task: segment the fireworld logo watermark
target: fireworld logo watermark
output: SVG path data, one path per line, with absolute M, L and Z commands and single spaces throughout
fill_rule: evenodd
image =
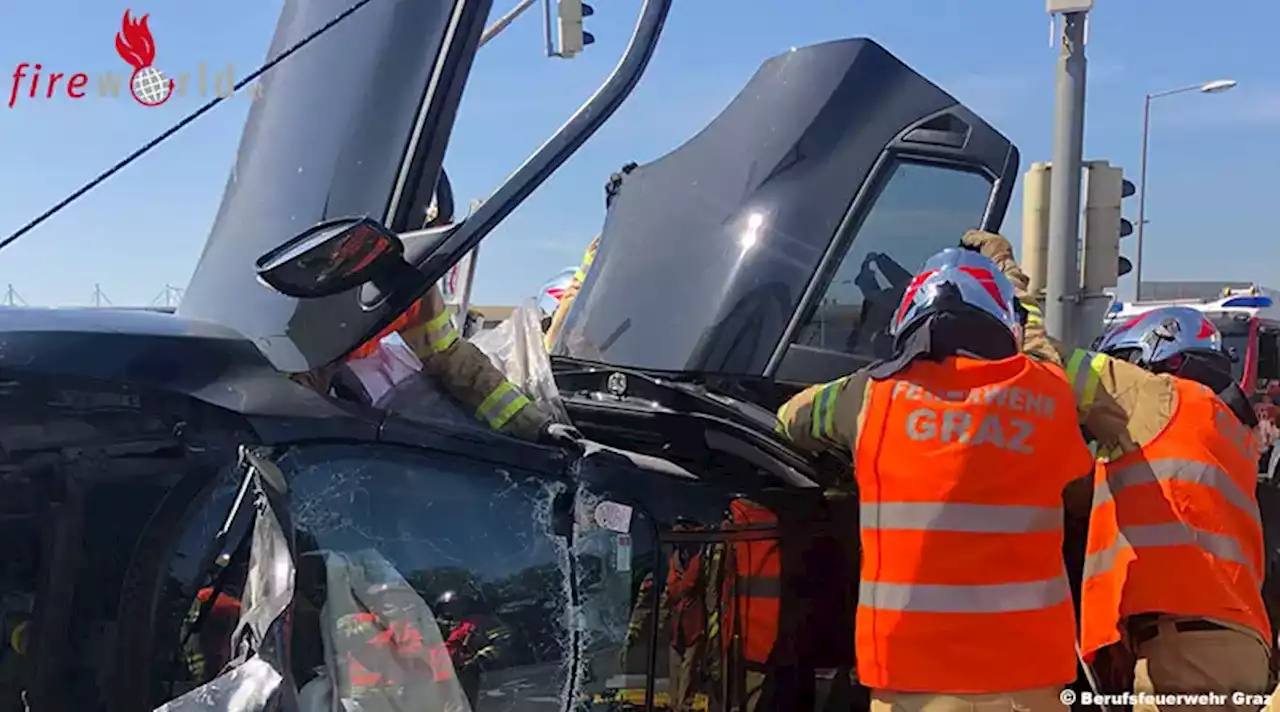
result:
M 174 96 L 183 97 L 191 93 L 204 97 L 209 96 L 212 83 L 212 93 L 220 97 L 228 97 L 234 93 L 235 78 L 234 67 L 228 63 L 225 70 L 211 73 L 205 62 L 200 62 L 195 72 L 180 72 L 176 79 L 168 77 L 156 66 L 157 44 L 148 24 L 149 14 L 135 18 L 130 10 L 125 10 L 121 28 L 115 35 L 115 51 L 133 69 L 127 77 L 121 72 L 103 72 L 93 75 L 93 92 L 90 91 L 91 78 L 87 72 L 50 72 L 40 63 L 21 62 L 15 66 L 8 105 L 12 109 L 23 99 L 38 100 L 83 99 L 94 94 L 100 98 L 115 98 L 120 96 L 122 87 L 127 86 L 129 94 L 137 103 L 147 107 L 161 106 Z

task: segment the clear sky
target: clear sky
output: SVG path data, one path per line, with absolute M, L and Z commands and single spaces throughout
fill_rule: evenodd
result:
M 475 303 L 515 303 L 561 268 L 575 264 L 603 219 L 603 181 L 624 162 L 653 160 L 693 135 L 727 104 L 763 60 L 794 46 L 853 36 L 871 37 L 976 110 L 1020 147 L 1024 164 L 1050 158 L 1055 50 L 1049 47 L 1050 27 L 1041 0 L 678 0 L 655 58 L 636 92 L 606 127 L 483 244 Z M 1280 285 L 1280 247 L 1272 211 L 1280 175 L 1280 72 L 1273 52 L 1280 5 L 1269 0 L 1236 0 L 1208 5 L 1182 0 L 1098 0 L 1090 28 L 1086 158 L 1108 158 L 1136 182 L 1144 93 L 1220 78 L 1236 79 L 1241 86 L 1221 95 L 1184 94 L 1157 100 L 1154 108 L 1148 192 L 1147 278 L 1242 279 Z M 241 77 L 262 62 L 281 4 L 280 0 L 152 1 L 147 6 L 111 0 L 0 0 L 0 237 L 14 229 L 197 106 L 199 65 L 205 64 L 210 93 L 216 75 L 231 66 Z M 148 305 L 167 285 L 184 286 L 194 268 L 220 199 L 250 101 L 238 96 L 0 254 L 0 291 L 10 284 L 31 305 L 89 304 L 96 285 L 116 305 Z M 573 111 L 611 70 L 634 26 L 639 0 L 597 0 L 588 27 L 598 41 L 573 61 L 542 59 L 542 20 L 536 8 L 480 51 L 446 161 L 461 203 L 485 196 Z M 98 99 L 98 74 L 129 75 L 112 42 L 125 6 L 150 15 L 160 68 L 170 74 L 192 73 L 187 93 L 158 108 L 140 108 L 130 98 Z M 91 78 L 86 99 L 34 100 L 21 95 L 13 109 L 7 106 L 14 67 L 21 61 Z M 1018 243 L 1021 194 L 1016 194 L 1004 232 Z M 515 4 L 498 0 L 494 16 Z

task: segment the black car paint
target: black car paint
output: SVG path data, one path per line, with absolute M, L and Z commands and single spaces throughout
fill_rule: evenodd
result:
M 329 214 L 373 214 L 403 229 L 408 208 L 388 205 L 406 163 L 402 154 L 421 98 L 400 89 L 423 84 L 436 59 L 430 38 L 443 32 L 442 8 L 432 3 L 372 3 L 328 46 L 381 48 L 367 53 L 310 50 L 273 75 L 246 131 L 220 215 L 179 315 L 103 310 L 0 310 L 0 442 L 7 467 L 63 491 L 39 495 L 53 558 L 37 614 L 33 708 L 137 710 L 146 706 L 153 658 L 173 659 L 175 640 L 156 638 L 165 564 L 200 509 L 222 505 L 212 494 L 245 445 L 288 448 L 314 442 L 397 448 L 502 467 L 521 467 L 560 487 L 545 534 L 550 540 L 580 537 L 571 518 L 576 505 L 607 501 L 634 507 L 657 562 L 648 564 L 661 590 L 666 552 L 684 542 L 717 544 L 774 535 L 787 542 L 790 573 L 830 572 L 799 587 L 827 587 L 845 616 L 852 611 L 856 563 L 847 559 L 858 525 L 852 500 L 823 498 L 817 488 L 776 487 L 776 481 L 719 475 L 691 481 L 644 469 L 615 453 L 580 454 L 514 441 L 479 430 L 428 426 L 324 398 L 282 374 L 318 365 L 312 354 L 342 352 L 381 322 L 333 320 L 333 300 L 289 301 L 251 280 L 256 256 Z M 856 217 L 858 199 L 888 151 L 962 161 L 996 181 L 983 226 L 998 229 L 1018 165 L 1016 151 L 981 120 L 868 40 L 853 40 L 797 50 L 767 65 L 743 96 L 787 72 L 834 72 L 809 85 L 793 82 L 794 95 L 771 94 L 788 111 L 763 117 L 793 129 L 769 147 L 775 154 L 740 168 L 751 181 L 704 181 L 695 186 L 721 202 L 718 212 L 672 211 L 693 227 L 674 230 L 652 206 L 671 197 L 654 182 L 675 180 L 681 193 L 695 193 L 670 174 L 687 172 L 688 162 L 655 163 L 637 171 L 610 212 L 608 229 L 678 240 L 690 230 L 718 230 L 752 209 L 764 207 L 794 240 L 799 265 L 740 263 L 719 298 L 707 300 L 704 324 L 722 323 L 763 283 L 777 301 L 762 338 L 749 348 L 724 331 L 674 344 L 665 352 L 634 347 L 622 361 L 645 371 L 693 371 L 705 376 L 768 378 L 784 366 L 787 340 L 828 265 L 850 235 L 841 227 Z M 803 667 L 848 667 L 852 662 L 843 624 L 790 616 L 789 630 L 820 629 L 826 639 L 788 639 Z M 673 415 L 728 419 L 764 452 L 775 446 L 750 404 L 710 406 L 694 393 Z M 612 333 L 620 326 L 663 317 L 634 311 L 623 298 L 646 304 L 644 287 L 619 279 L 632 292 L 601 301 L 600 328 L 582 322 L 577 328 Z M 339 0 L 287 4 L 273 52 L 333 13 Z M 748 534 L 724 521 L 730 502 L 749 497 L 778 514 L 776 529 Z M 940 114 L 958 117 L 969 129 L 960 147 L 907 140 Z M 97 620 L 115 624 L 107 668 L 91 671 L 80 648 Z M 571 605 L 588 600 L 589 572 L 569 556 Z M 619 264 L 638 248 L 611 238 L 598 259 Z M 751 123 L 747 120 L 718 139 L 702 135 L 710 146 L 742 145 Z M 774 459 L 810 476 L 814 465 L 794 453 L 773 452 Z M 577 383 L 606 412 L 612 401 L 586 376 Z M 108 681 L 97 699 L 76 694 L 89 677 Z M 497 530 L 528 526 L 528 521 L 499 517 L 482 523 Z M 567 709 L 586 680 L 579 677 L 553 707 Z M 654 670 L 658 638 L 654 629 L 645 673 Z M 372 123 L 384 127 L 381 136 L 359 129 Z M 653 674 L 645 681 L 647 699 L 654 699 Z M 100 519 L 85 518 L 96 500 Z
M 132 417 L 145 422 L 163 443 L 150 467 L 168 472 L 153 479 L 168 496 L 163 501 L 151 500 L 156 512 L 142 533 L 125 538 L 120 547 L 141 536 L 122 584 L 112 668 L 97 673 L 111 681 L 101 693 L 111 710 L 131 710 L 147 703 L 150 669 L 145 660 L 173 657 L 172 640 L 155 640 L 157 608 L 166 589 L 159 573 L 196 511 L 208 504 L 220 467 L 224 472 L 242 445 L 274 445 L 286 449 L 294 443 L 325 442 L 395 446 L 526 468 L 568 488 L 570 503 L 613 500 L 634 507 L 661 559 L 667 548 L 692 539 L 725 543 L 738 536 L 724 518 L 729 503 L 744 497 L 760 500 L 777 513 L 788 541 L 801 543 L 832 536 L 829 526 L 838 519 L 846 535 L 857 518 L 818 512 L 825 505 L 816 488 L 778 488 L 774 480 L 699 471 L 702 481 L 690 481 L 638 468 L 624 457 L 607 451 L 583 458 L 563 450 L 520 443 L 477 430 L 452 431 L 409 422 L 326 399 L 297 384 L 279 370 L 280 343 L 294 343 L 304 322 L 316 339 L 335 338 L 342 325 L 320 319 L 325 299 L 303 306 L 244 338 L 232 328 L 241 324 L 222 318 L 231 312 L 269 318 L 283 302 L 244 277 L 233 277 L 237 265 L 256 259 L 251 246 L 235 242 L 291 237 L 274 215 L 301 216 L 306 210 L 280 212 L 273 204 L 299 205 L 271 192 L 277 164 L 298 167 L 302 142 L 269 147 L 256 134 L 281 117 L 249 125 L 241 158 L 193 286 L 177 315 L 138 312 L 14 310 L 0 313 L 0 371 L 51 387 L 90 378 L 103 393 L 118 389 L 161 395 L 170 405 L 159 411 L 147 397 Z M 54 682 L 70 670 L 67 641 L 80 638 L 70 633 L 54 636 L 36 652 L 43 664 L 38 692 L 53 703 L 66 694 Z M 693 416 L 725 420 L 763 452 L 783 446 L 769 443 L 765 415 L 735 414 L 732 402 L 718 409 L 703 402 Z M 120 465 L 111 456 L 84 458 L 86 440 L 60 444 L 60 462 L 84 461 L 105 472 Z M 852 201 L 872 167 L 855 163 L 882 153 L 878 150 L 849 156 L 844 203 Z M 334 170 L 321 177 L 315 207 L 354 200 L 334 192 L 347 179 Z M 42 611 L 41 621 L 56 620 L 92 581 L 62 582 L 62 606 Z M 772 458 L 811 475 L 811 464 L 793 453 L 773 452 Z M 576 531 L 561 518 L 550 522 L 547 537 L 574 537 Z M 835 233 L 834 223 L 812 251 L 822 255 Z M 267 94 L 284 87 L 304 91 L 298 80 L 285 78 Z M 73 706 L 91 710 L 98 701 L 77 697 Z M 104 454 L 124 438 L 102 438 Z M 661 589 L 663 564 L 649 564 Z M 829 561 L 815 570 L 852 571 Z M 875 58 L 880 50 L 868 44 L 858 55 Z M 361 183 L 377 183 L 366 177 L 341 189 L 354 192 Z M 570 586 L 581 593 L 590 582 L 578 581 Z M 235 217 L 239 205 L 254 219 Z M 838 43 L 819 49 L 822 53 L 842 49 Z M 294 15 L 281 26 L 304 23 Z M 884 54 L 873 66 L 889 67 Z M 850 659 L 827 660 L 847 667 Z M 816 647 L 839 648 L 831 640 Z M 259 177 L 252 166 L 268 167 Z M 503 526 L 524 526 L 512 518 Z
M 326 299 L 300 301 L 278 294 L 256 280 L 252 268 L 257 257 L 329 217 L 370 216 L 398 230 L 418 228 L 426 214 L 431 191 L 420 194 L 410 177 L 437 174 L 458 97 L 442 107 L 436 105 L 461 91 L 474 51 L 445 74 L 440 49 L 477 42 L 490 3 L 486 0 L 419 2 L 399 1 L 370 3 L 261 79 L 264 88 L 254 102 L 215 223 L 177 313 L 225 324 L 250 337 L 280 371 L 303 372 L 325 364 L 379 330 L 366 320 L 333 318 L 351 305 L 359 315 L 354 291 Z M 348 0 L 288 1 L 285 5 L 268 54 L 275 55 L 346 8 Z M 431 79 L 438 71 L 447 81 L 438 87 Z M 413 144 L 417 155 L 406 157 L 406 148 Z M 429 152 L 433 165 L 420 165 Z M 404 204 L 417 200 L 416 213 Z M 317 363 L 313 353 L 328 354 Z M 421 111 L 425 101 L 433 110 Z
M 869 40 L 855 38 L 796 49 L 766 61 L 744 89 L 708 127 L 673 152 L 630 173 L 609 209 L 592 271 L 566 320 L 555 355 L 661 373 L 772 378 L 778 371 L 780 355 L 803 313 L 855 234 L 860 212 L 876 197 L 866 189 L 888 155 L 954 162 L 987 175 L 995 186 L 980 228 L 999 229 L 1018 169 L 1018 153 L 1006 139 L 950 96 Z M 937 142 L 933 127 L 955 119 L 964 126 L 957 146 Z M 760 222 L 760 238 L 751 248 L 739 247 L 737 239 L 754 217 Z

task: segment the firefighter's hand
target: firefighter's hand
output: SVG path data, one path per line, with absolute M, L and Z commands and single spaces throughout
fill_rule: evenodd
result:
M 975 230 L 970 230 L 964 234 L 961 240 L 962 246 L 976 250 L 986 257 L 998 263 L 1000 260 L 1012 258 L 1013 253 L 1011 244 L 1003 236 L 993 233 Z
M 577 429 L 572 426 L 551 421 L 547 423 L 540 432 L 538 440 L 546 444 L 568 446 L 578 446 L 585 438 Z

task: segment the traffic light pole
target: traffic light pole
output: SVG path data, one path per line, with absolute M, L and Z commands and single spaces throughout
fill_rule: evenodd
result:
M 1054 139 L 1050 193 L 1047 269 L 1046 273 L 1045 328 L 1051 336 L 1068 344 L 1074 344 L 1076 314 L 1080 311 L 1079 229 L 1081 205 L 1081 185 L 1086 69 L 1084 41 L 1089 2 L 1078 2 L 1064 16 L 1057 70 Z M 1050 12 L 1055 3 L 1050 0 Z

